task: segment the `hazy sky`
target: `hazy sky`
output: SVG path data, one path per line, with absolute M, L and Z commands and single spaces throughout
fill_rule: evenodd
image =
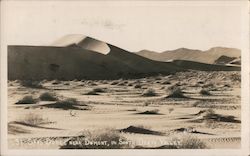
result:
M 85 1 L 37 1 L 31 2 L 19 1 L 3 2 L 2 9 L 2 15 L 4 35 L 7 44 L 30 45 L 47 45 L 61 37 L 68 34 L 84 34 L 102 40 L 131 51 L 138 51 L 143 49 L 147 49 L 157 51 L 162 51 L 180 48 L 182 47 L 205 50 L 215 46 L 222 46 L 240 48 L 241 40 L 241 10 L 242 4 L 235 2 L 211 2 L 207 3 L 203 2 L 167 2 L 159 1 L 147 2 L 139 1 L 135 2 L 131 1 L 125 2 L 107 2 L 95 1 L 91 2 Z

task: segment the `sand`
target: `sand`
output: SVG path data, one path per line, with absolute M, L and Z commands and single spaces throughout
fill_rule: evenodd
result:
M 118 80 L 86 80 L 62 81 L 52 84 L 53 81 L 41 81 L 43 88 L 31 88 L 22 86 L 19 81 L 8 81 L 8 146 L 12 149 L 58 149 L 63 144 L 73 137 L 78 135 L 87 130 L 91 131 L 111 128 L 118 131 L 120 135 L 131 141 L 134 146 L 139 146 L 143 148 L 155 148 L 166 145 L 174 139 L 180 139 L 189 136 L 196 137 L 205 143 L 210 148 L 240 148 L 241 125 L 240 120 L 241 111 L 240 98 L 240 72 L 211 72 L 192 71 L 188 72 L 179 72 L 175 74 L 164 76 L 163 75 L 138 79 Z M 28 94 L 37 99 L 41 94 L 48 91 L 55 93 L 59 99 L 74 98 L 81 103 L 83 109 L 70 109 L 66 110 L 62 109 L 46 107 L 51 104 L 55 104 L 55 101 L 39 101 L 34 104 L 14 104 Z M 42 116 L 47 122 L 38 126 L 34 126 L 22 124 L 23 119 L 31 113 Z M 231 115 L 235 120 L 225 121 L 222 117 L 220 121 L 204 119 L 204 113 L 199 112 L 211 108 L 215 114 L 225 117 Z M 187 98 L 166 98 L 171 92 L 170 87 L 174 88 L 178 86 Z M 135 133 L 130 126 L 139 127 L 159 133 L 145 134 L 145 129 Z M 156 94 L 155 96 L 145 96 L 141 95 L 149 88 L 152 88 Z M 85 95 L 95 88 L 103 88 L 97 95 Z M 200 89 L 208 89 L 211 95 L 200 95 Z M 129 132 L 124 132 L 120 131 L 129 127 Z M 153 111 L 153 114 L 147 114 L 146 111 Z M 134 87 L 137 83 L 141 87 Z

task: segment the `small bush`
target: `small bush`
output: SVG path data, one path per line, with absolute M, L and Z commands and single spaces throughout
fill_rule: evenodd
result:
M 127 138 L 122 137 L 119 132 L 113 129 L 105 129 L 103 130 L 87 131 L 83 132 L 83 134 L 79 136 L 71 138 L 70 140 L 66 142 L 67 143 L 59 148 L 64 149 L 120 149 L 129 148 L 130 145 L 128 144 L 119 144 L 119 142 L 129 142 L 125 139 Z M 86 144 L 87 141 L 92 142 L 101 142 L 106 141 L 106 144 Z M 110 143 L 112 142 L 116 142 L 118 144 Z
M 184 137 L 180 142 L 179 150 L 180 149 L 204 149 L 209 147 L 204 143 L 206 142 L 204 142 L 199 139 L 195 137 L 187 136 L 188 137 Z
M 206 95 L 207 96 L 212 94 L 208 91 L 210 90 L 202 89 L 200 92 L 201 95 Z
M 22 99 L 15 103 L 18 104 L 35 104 L 38 100 L 34 98 L 32 97 L 34 96 L 29 96 L 31 95 L 23 97 L 23 99 Z
M 94 89 L 86 93 L 85 95 L 99 95 L 99 93 L 103 93 L 107 91 L 106 90 L 102 88 L 94 88 Z
M 23 80 L 22 82 L 21 80 L 21 85 L 25 87 L 34 88 L 38 88 L 39 89 L 43 88 L 43 87 L 40 81 L 27 80 Z
M 117 85 L 119 82 L 118 81 L 114 81 L 110 84 L 113 85 Z
M 172 83 L 168 81 L 164 81 L 164 82 L 161 83 L 163 84 L 165 84 L 168 85 Z
M 93 91 L 90 91 L 84 94 L 87 95 L 100 95 L 98 93 L 92 90 Z
M 45 101 L 57 101 L 58 99 L 54 93 L 49 92 L 45 92 L 41 94 L 39 98 L 40 100 Z
M 133 87 L 136 88 L 141 88 L 143 86 L 141 84 L 137 84 Z
M 133 86 L 134 83 L 128 83 L 128 86 Z
M 83 109 L 78 106 L 88 106 L 86 105 L 82 105 L 74 98 L 67 98 L 69 99 L 62 100 L 57 102 L 53 104 L 42 105 L 49 108 L 54 108 L 66 110 L 72 109 L 77 110 L 87 110 L 85 109 L 87 108 Z
M 94 87 L 93 92 L 95 92 L 102 93 L 107 91 L 103 88 L 95 88 Z
M 188 97 L 184 96 L 182 90 L 180 88 L 176 88 L 172 90 L 171 93 L 166 97 L 169 98 L 186 98 Z
M 168 108 L 169 114 L 174 111 L 174 108 L 170 108 L 169 109 Z
M 137 113 L 140 114 L 147 114 L 152 115 L 159 114 L 158 111 L 159 113 L 159 109 L 154 109 L 152 110 L 148 110 L 143 112 Z
M 58 80 L 54 80 L 54 82 L 53 80 L 51 84 L 56 85 L 61 83 L 62 82 Z
M 39 125 L 51 123 L 50 121 L 49 123 L 49 120 L 44 118 L 40 115 L 32 113 L 30 113 L 26 115 L 23 119 L 18 122 L 24 124 L 25 124 L 33 126 L 39 126 Z
M 156 96 L 156 93 L 154 89 L 150 88 L 146 90 L 143 94 L 143 96 Z

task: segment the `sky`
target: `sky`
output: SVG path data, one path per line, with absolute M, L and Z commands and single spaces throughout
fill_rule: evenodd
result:
M 217 46 L 239 48 L 241 47 L 241 40 L 242 4 L 237 2 L 230 2 L 226 1 L 222 2 L 185 2 L 179 1 L 175 2 L 163 1 L 117 1 L 119 2 L 111 1 L 4 1 L 2 4 L 3 38 L 8 45 L 48 45 L 63 36 L 69 34 L 83 34 L 112 44 L 127 50 L 134 52 L 146 49 L 159 52 L 185 47 L 185 48 L 205 50 Z

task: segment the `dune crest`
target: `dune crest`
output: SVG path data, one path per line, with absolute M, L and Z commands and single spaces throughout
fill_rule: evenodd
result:
M 82 48 L 88 50 L 96 52 L 103 54 L 107 54 L 110 52 L 110 48 L 107 43 L 98 40 L 90 37 L 79 34 L 69 34 L 71 35 L 67 35 L 57 40 L 53 43 L 52 42 L 51 46 L 60 47 L 73 47 L 73 46 Z

